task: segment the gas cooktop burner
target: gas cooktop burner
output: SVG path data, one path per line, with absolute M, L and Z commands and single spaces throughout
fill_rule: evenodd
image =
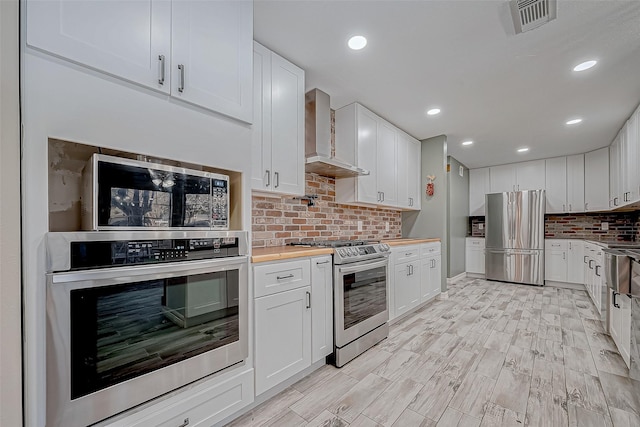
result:
M 319 241 L 307 241 L 293 242 L 289 245 L 296 246 L 302 246 L 325 247 L 330 247 L 334 248 L 352 246 L 359 246 L 375 244 L 379 243 L 378 241 L 358 240 L 323 240 Z

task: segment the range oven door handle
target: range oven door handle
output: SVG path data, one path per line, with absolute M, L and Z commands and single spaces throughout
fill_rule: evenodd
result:
M 380 267 L 386 267 L 388 264 L 388 258 L 383 258 L 385 259 L 372 262 L 362 263 L 358 263 L 355 265 L 351 265 L 343 267 L 339 267 L 339 272 L 342 274 L 348 274 L 356 272 L 364 271 L 370 269 Z

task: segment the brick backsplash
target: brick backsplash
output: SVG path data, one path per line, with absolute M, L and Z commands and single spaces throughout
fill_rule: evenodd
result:
M 314 174 L 305 174 L 306 194 L 318 196 L 313 207 L 307 207 L 307 202 L 287 196 L 277 197 L 270 197 L 254 195 L 252 199 L 252 247 L 280 246 L 303 240 L 366 239 L 375 240 L 397 238 L 401 237 L 401 212 L 396 210 L 343 205 L 335 202 L 335 179 Z M 362 231 L 358 231 L 357 221 L 363 221 Z M 385 223 L 389 223 L 389 231 L 385 231 Z
M 640 229 L 639 212 L 628 212 L 624 213 L 605 213 L 553 214 L 545 215 L 545 238 L 570 238 L 594 240 L 601 240 L 640 241 Z M 479 230 L 479 224 L 484 224 L 484 217 L 470 217 L 470 229 L 472 237 L 484 237 L 484 230 Z M 602 222 L 607 222 L 609 226 L 607 232 L 601 229 Z

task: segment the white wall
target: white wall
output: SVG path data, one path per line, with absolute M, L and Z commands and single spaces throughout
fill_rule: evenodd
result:
M 467 168 L 454 158 L 449 155 L 448 162 L 450 165 L 448 176 L 447 214 L 448 218 L 447 240 L 447 252 L 448 268 L 447 277 L 452 278 L 466 271 L 465 261 L 466 243 L 466 238 L 468 230 L 469 196 L 469 169 Z M 463 167 L 463 177 L 459 173 L 460 167 Z
M 48 230 L 47 175 L 47 139 L 53 138 L 122 150 L 242 172 L 243 229 L 249 230 L 251 198 L 249 184 L 251 127 L 208 111 L 193 107 L 156 92 L 83 68 L 23 46 L 23 119 L 25 135 L 23 161 L 24 197 L 24 255 L 26 363 L 26 425 L 31 426 L 45 426 L 45 234 Z
M 18 0 L 1 0 L 0 5 L 0 426 L 22 426 L 21 305 L 20 258 L 20 152 L 18 53 Z

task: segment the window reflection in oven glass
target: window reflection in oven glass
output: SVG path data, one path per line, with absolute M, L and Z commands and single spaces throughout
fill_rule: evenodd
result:
M 239 337 L 238 295 L 239 283 L 238 269 L 220 272 L 94 288 L 74 290 L 70 292 L 71 340 L 71 398 L 74 399 L 237 341 Z
M 386 267 L 380 267 L 360 272 L 343 275 L 344 303 L 344 329 L 346 330 L 351 327 L 386 310 Z

